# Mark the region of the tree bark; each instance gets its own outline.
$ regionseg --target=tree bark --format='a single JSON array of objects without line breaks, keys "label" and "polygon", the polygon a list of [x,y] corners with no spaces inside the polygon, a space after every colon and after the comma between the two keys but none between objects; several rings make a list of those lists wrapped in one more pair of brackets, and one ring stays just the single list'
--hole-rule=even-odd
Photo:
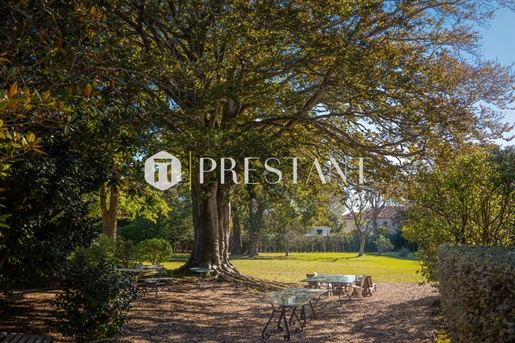
[{"label": "tree bark", "polygon": [[241,226],[239,218],[239,215],[235,206],[234,205],[232,209],[233,215],[233,221],[232,219],[233,227],[233,236],[232,243],[233,241],[231,254],[234,255],[241,255],[243,252],[242,242],[241,235]]},{"label": "tree bark", "polygon": [[249,234],[249,250],[248,254],[250,258],[251,258],[255,257],[259,255],[259,241],[257,229],[256,227],[250,227]]},{"label": "tree bark", "polygon": [[249,202],[249,257],[255,257],[259,255],[259,235],[260,229],[264,226],[263,221],[263,215],[266,208],[265,204],[263,200],[251,199]]},{"label": "tree bark", "polygon": [[362,234],[359,235],[360,240],[360,244],[359,248],[358,257],[363,256],[365,244],[366,239],[366,235]]},{"label": "tree bark", "polygon": [[[102,185],[100,189],[100,205],[102,220],[102,229],[103,233],[112,239],[116,241],[117,221],[118,211],[118,207],[120,195],[119,189],[115,185],[111,185],[109,190],[107,190],[105,185]],[[107,206],[107,199],[109,196],[109,206]]]},{"label": "tree bark", "polygon": [[232,188],[220,184],[219,180],[211,181],[210,184],[204,185],[205,189],[202,192],[200,181],[200,177],[198,174],[192,177],[192,189],[194,236],[194,245],[192,251],[188,260],[182,268],[183,270],[195,267],[201,267],[215,270],[215,274],[226,274],[241,275],[229,260],[230,209],[229,198]]},{"label": "tree bark", "polygon": [[289,256],[289,252],[290,244],[288,237],[289,233],[288,232],[285,238],[284,244],[285,256],[287,257]]}]

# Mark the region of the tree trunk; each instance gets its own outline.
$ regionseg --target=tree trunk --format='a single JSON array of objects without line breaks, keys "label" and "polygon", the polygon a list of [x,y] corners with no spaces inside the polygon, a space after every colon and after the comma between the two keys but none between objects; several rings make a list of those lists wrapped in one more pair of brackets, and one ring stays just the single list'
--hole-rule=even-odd
[{"label": "tree trunk", "polygon": [[[201,267],[215,270],[215,274],[228,274],[241,275],[229,260],[230,210],[229,196],[232,189],[225,185],[221,185],[219,180],[214,181],[207,185],[200,185],[200,177],[197,173],[192,179],[193,220],[194,228],[194,245],[192,251],[188,260],[182,269],[188,269],[194,267]],[[206,187],[202,193],[201,187]]]},{"label": "tree trunk", "polygon": [[251,199],[249,202],[249,257],[253,258],[259,255],[259,235],[260,229],[264,226],[263,221],[263,214],[266,208],[264,202],[256,199]]},{"label": "tree trunk", "polygon": [[241,226],[239,218],[239,215],[237,211],[237,208],[233,206],[233,221],[232,219],[233,227],[233,241],[231,254],[234,255],[241,255],[243,252],[242,242],[241,235]]},{"label": "tree trunk", "polygon": [[[285,237],[284,245],[285,251],[285,255],[286,257],[289,256],[289,252],[290,244],[288,237]],[[288,232],[287,235],[289,234]]]},{"label": "tree trunk", "polygon": [[358,257],[362,256],[364,252],[365,243],[366,237],[366,235],[362,234],[359,235],[360,240],[360,244],[359,248]]},{"label": "tree trunk", "polygon": [[[107,190],[105,185],[102,185],[100,189],[100,205],[102,220],[102,227],[103,233],[112,239],[116,240],[117,223],[118,207],[120,194],[119,190],[115,185],[111,185],[109,190]],[[109,196],[109,208],[107,205],[107,199]]]},{"label": "tree trunk", "polygon": [[258,237],[257,228],[252,226],[251,226],[249,230],[249,249],[248,254],[250,258],[251,258],[255,257],[259,255],[259,241]]}]

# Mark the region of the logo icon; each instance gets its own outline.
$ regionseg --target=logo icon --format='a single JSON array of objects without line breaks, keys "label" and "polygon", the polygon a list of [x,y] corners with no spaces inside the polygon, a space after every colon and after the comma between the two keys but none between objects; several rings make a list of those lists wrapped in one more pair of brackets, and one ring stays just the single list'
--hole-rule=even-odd
[{"label": "logo icon", "polygon": [[165,151],[161,151],[148,158],[145,162],[145,180],[152,186],[160,190],[166,190],[175,185],[180,181],[181,167],[181,162],[174,156]]}]

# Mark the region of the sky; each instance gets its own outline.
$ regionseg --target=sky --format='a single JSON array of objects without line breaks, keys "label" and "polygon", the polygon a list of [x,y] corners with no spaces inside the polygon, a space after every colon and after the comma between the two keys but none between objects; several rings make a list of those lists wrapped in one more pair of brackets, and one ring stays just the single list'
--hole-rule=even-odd
[{"label": "sky", "polygon": [[[503,65],[508,66],[515,62],[515,12],[508,9],[500,9],[496,11],[495,17],[490,23],[489,27],[485,28],[481,27],[477,27],[477,29],[483,37],[482,44],[482,50],[485,58],[491,60],[497,60]],[[515,123],[515,110],[510,110],[505,112],[505,120],[511,123]],[[515,145],[515,139],[510,142],[506,142],[502,140],[497,140],[497,144],[508,145]],[[513,130],[511,134],[515,135],[515,130]]]}]

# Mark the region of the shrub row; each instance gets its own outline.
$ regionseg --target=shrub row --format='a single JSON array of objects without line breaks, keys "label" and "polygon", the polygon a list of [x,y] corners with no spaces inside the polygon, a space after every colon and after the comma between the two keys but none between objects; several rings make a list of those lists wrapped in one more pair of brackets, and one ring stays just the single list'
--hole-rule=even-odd
[{"label": "shrub row", "polygon": [[[285,252],[285,244],[288,244],[288,250],[291,252],[357,252],[359,249],[359,237],[350,233],[346,233],[341,235],[327,236],[315,235],[317,236],[306,236],[302,234],[288,236],[286,241],[283,237],[278,237],[274,234],[262,235],[259,241],[259,252]],[[366,238],[365,248],[365,252],[374,252],[377,250],[375,244],[376,236],[370,236]],[[244,249],[248,242],[244,241]]]},{"label": "shrub row", "polygon": [[122,237],[118,237],[115,244],[112,239],[101,233],[94,241],[92,245],[89,249],[84,250],[84,253],[93,257],[103,255],[113,260],[113,263],[125,267],[132,267],[136,264],[141,263],[145,261],[149,261],[153,264],[158,264],[169,260],[173,253],[172,247],[167,240],[160,238],[147,239],[134,244],[133,241],[127,240]]},{"label": "shrub row", "polygon": [[444,246],[439,249],[439,261],[438,270],[439,286],[442,297],[442,308],[450,328],[453,341],[470,343],[479,342],[515,342],[515,247],[458,246]]}]

